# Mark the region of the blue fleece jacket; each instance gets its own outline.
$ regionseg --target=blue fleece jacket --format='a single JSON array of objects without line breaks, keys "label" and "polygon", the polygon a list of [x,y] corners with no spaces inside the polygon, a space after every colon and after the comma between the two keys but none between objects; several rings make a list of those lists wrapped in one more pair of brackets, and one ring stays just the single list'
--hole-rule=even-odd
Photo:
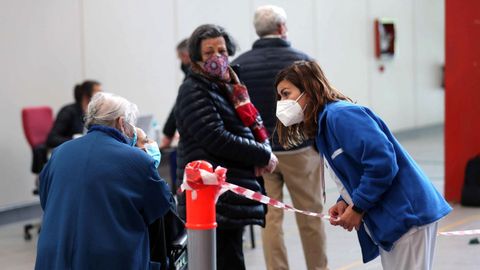
[{"label": "blue fleece jacket", "polygon": [[51,158],[40,174],[39,192],[41,205],[44,211],[42,229],[38,243],[35,270],[86,269],[160,269],[160,264],[150,261],[148,226],[174,206],[173,197],[167,184],[159,176],[153,159],[140,149],[128,145],[124,135],[115,129],[102,126],[93,126],[85,136],[64,143],[56,148]]},{"label": "blue fleece jacket", "polygon": [[394,137],[383,121],[368,108],[344,101],[328,103],[319,114],[318,121],[319,125],[316,140],[317,147],[327,160],[331,167],[345,187],[355,205],[366,211],[363,220],[372,235],[370,239],[363,225],[358,232],[364,263],[372,260],[379,255],[379,246],[388,251],[392,249],[394,242],[413,227],[425,225],[436,221],[449,213],[452,209],[435,188],[421,169]]}]

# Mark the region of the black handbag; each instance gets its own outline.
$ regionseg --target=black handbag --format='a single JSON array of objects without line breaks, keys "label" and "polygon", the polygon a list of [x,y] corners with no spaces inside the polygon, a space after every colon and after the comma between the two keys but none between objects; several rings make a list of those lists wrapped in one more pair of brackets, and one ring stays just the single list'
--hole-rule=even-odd
[{"label": "black handbag", "polygon": [[169,210],[165,215],[165,216],[157,220],[153,223],[149,225],[150,258],[151,261],[161,263],[161,270],[182,270],[187,269],[187,234],[185,229],[185,225],[181,218],[173,211]]},{"label": "black handbag", "polygon": [[465,206],[480,206],[480,155],[478,155],[468,161],[466,166],[464,184],[462,190],[461,200],[461,204]]}]

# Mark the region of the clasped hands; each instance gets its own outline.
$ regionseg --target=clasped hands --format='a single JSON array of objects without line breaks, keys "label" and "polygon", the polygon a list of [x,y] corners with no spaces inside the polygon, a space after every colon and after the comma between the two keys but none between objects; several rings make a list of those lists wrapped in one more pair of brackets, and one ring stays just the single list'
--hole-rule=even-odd
[{"label": "clasped hands", "polygon": [[345,201],[341,200],[329,209],[330,223],[335,226],[342,226],[345,230],[352,231],[354,227],[358,231],[362,222],[363,214],[356,213],[352,208],[354,204],[348,205]]}]

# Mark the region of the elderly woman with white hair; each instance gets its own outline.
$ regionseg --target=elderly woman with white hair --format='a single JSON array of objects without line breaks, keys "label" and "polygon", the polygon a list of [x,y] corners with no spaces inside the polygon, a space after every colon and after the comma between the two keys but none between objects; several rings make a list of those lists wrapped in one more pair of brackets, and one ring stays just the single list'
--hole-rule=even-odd
[{"label": "elderly woman with white hair", "polygon": [[88,106],[86,117],[87,134],[80,138],[66,142],[57,148],[40,175],[39,196],[44,213],[42,229],[38,243],[36,264],[35,269],[157,269],[161,267],[150,262],[148,230],[148,225],[164,215],[174,204],[172,195],[166,183],[159,177],[154,160],[146,152],[134,147],[136,139],[134,126],[138,112],[137,106],[119,96],[107,93],[97,93]]}]

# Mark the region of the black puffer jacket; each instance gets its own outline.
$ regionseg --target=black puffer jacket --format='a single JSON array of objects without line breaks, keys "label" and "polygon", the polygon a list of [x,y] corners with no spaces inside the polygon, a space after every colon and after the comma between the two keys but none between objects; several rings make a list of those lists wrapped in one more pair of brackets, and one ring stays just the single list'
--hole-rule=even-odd
[{"label": "black puffer jacket", "polygon": [[[177,154],[177,161],[178,165],[177,176],[180,180],[183,176],[184,168],[187,163],[196,160],[204,160],[210,162],[214,167],[219,166],[227,168],[227,181],[255,191],[261,191],[261,187],[254,175],[254,166],[267,166],[271,153],[271,149],[268,143],[263,144],[256,142],[250,129],[244,126],[223,90],[216,84],[196,73],[191,73],[180,87],[175,108],[175,115],[180,138]],[[228,228],[240,227],[249,224],[264,225],[264,207],[258,203],[241,197],[231,192],[226,192],[219,199],[217,203],[217,222],[221,227]],[[183,193],[179,198],[178,211],[185,218],[185,199]]]},{"label": "black puffer jacket", "polygon": [[[276,151],[284,151],[278,142],[278,138],[274,132],[277,119],[275,114],[276,110],[276,90],[274,86],[275,78],[278,72],[292,64],[294,61],[311,59],[308,55],[293,48],[288,41],[280,38],[265,38],[255,41],[251,50],[241,55],[231,63],[238,66],[237,70],[239,78],[244,82],[249,90],[249,94],[253,104],[257,107],[268,131],[270,135],[274,135],[272,141],[272,148]],[[313,144],[313,141],[309,141],[293,149],[301,148]]]}]

